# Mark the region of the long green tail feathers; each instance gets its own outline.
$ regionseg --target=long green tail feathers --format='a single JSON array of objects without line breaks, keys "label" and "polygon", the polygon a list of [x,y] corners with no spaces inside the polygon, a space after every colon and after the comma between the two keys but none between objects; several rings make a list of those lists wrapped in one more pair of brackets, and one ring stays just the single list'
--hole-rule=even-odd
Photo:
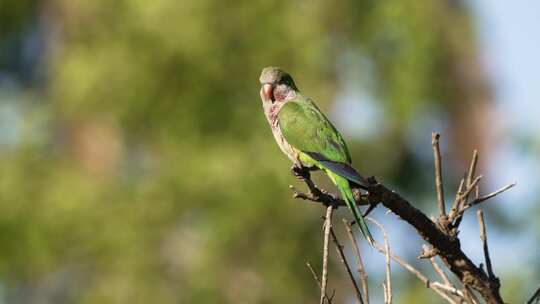
[{"label": "long green tail feathers", "polygon": [[[330,168],[327,168],[319,162],[313,160],[309,155],[307,161],[312,162],[318,167],[326,173],[336,186],[340,192],[340,193],[348,208],[352,214],[357,225],[360,231],[370,245],[373,245],[373,239],[368,227],[359,209],[356,204],[353,193],[350,186],[348,179],[338,174],[333,172]],[[307,154],[300,154],[301,157]]]},{"label": "long green tail feathers", "polygon": [[370,245],[373,245],[373,239],[370,232],[368,227],[361,213],[356,204],[356,202],[348,181],[344,178],[340,176],[332,176],[340,193],[343,199],[346,203],[354,218],[362,234],[366,239]]}]

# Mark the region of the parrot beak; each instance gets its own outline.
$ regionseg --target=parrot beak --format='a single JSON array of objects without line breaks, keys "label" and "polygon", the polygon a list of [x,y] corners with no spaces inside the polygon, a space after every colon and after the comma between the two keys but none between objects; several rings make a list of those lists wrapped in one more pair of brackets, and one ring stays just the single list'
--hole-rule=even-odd
[{"label": "parrot beak", "polygon": [[269,100],[273,102],[276,100],[274,100],[273,91],[273,85],[269,84],[263,84],[261,88],[261,93],[260,91],[261,96],[263,99],[268,101]]}]

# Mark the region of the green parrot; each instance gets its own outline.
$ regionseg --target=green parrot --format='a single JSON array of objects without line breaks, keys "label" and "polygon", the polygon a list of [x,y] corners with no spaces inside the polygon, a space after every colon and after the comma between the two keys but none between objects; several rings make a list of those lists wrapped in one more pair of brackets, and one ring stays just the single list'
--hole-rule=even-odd
[{"label": "green parrot", "polygon": [[363,236],[372,244],[372,237],[360,211],[356,204],[351,187],[351,182],[362,186],[366,185],[365,179],[351,166],[351,157],[345,142],[341,135],[311,99],[307,98],[300,92],[289,74],[276,67],[265,67],[262,72],[260,79],[261,86],[260,95],[263,104],[264,112],[276,141],[280,148],[292,161],[295,168],[302,168],[319,169],[326,173],[331,180],[336,186],[352,214]]}]

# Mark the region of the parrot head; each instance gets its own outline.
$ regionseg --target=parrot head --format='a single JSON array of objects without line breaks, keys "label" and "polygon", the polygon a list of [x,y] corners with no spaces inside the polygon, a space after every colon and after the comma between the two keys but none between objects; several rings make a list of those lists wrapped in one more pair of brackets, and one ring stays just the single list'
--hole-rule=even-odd
[{"label": "parrot head", "polygon": [[294,97],[297,90],[297,88],[291,76],[286,72],[276,67],[267,67],[262,70],[260,78],[261,88],[260,95],[263,102],[269,102],[273,103],[286,101]]}]

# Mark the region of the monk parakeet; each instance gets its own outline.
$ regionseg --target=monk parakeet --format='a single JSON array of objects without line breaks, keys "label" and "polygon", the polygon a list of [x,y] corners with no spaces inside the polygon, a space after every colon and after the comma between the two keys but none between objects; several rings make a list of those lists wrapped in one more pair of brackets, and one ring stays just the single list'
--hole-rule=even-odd
[{"label": "monk parakeet", "polygon": [[261,86],[260,95],[263,105],[265,115],[270,125],[276,141],[280,148],[292,161],[297,168],[306,168],[319,169],[326,173],[331,180],[336,186],[352,214],[361,232],[371,245],[372,238],[368,228],[356,204],[350,184],[367,185],[364,179],[351,165],[351,157],[345,142],[341,135],[310,98],[306,97],[300,92],[289,74],[276,67],[268,67],[263,69],[260,79]]}]

